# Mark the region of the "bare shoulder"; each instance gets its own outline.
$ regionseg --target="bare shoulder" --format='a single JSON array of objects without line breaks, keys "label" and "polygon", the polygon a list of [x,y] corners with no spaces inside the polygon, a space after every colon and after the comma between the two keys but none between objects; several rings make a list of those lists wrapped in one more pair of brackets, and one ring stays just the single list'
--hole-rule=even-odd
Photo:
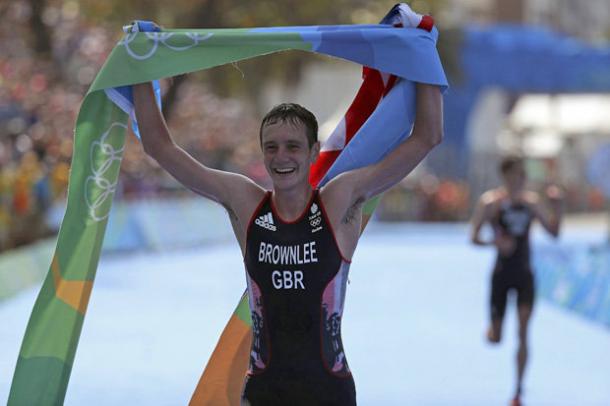
[{"label": "bare shoulder", "polygon": [[330,217],[336,216],[343,217],[345,213],[364,202],[364,197],[359,198],[355,198],[354,194],[353,179],[358,174],[354,171],[350,171],[337,176],[320,189],[320,197]]},{"label": "bare shoulder", "polygon": [[226,177],[226,185],[228,189],[227,201],[223,204],[228,211],[230,215],[235,215],[241,221],[247,221],[255,211],[260,202],[266,194],[266,190],[244,175],[232,173]]},{"label": "bare shoulder", "polygon": [[222,202],[219,202],[226,210],[232,225],[233,230],[243,252],[245,252],[246,235],[249,224],[256,210],[266,194],[266,190],[247,177],[239,174],[230,173],[226,173],[225,177],[227,193],[229,197]]},{"label": "bare shoulder", "polygon": [[485,207],[491,207],[497,205],[503,199],[505,194],[499,189],[492,189],[483,193],[479,199],[479,204]]},{"label": "bare shoulder", "polygon": [[496,212],[499,208],[501,203],[506,196],[505,192],[500,188],[495,188],[497,189],[492,189],[485,192],[481,195],[478,201],[477,206],[474,217],[483,220],[491,218]]},{"label": "bare shoulder", "polygon": [[338,197],[348,191],[348,176],[344,173],[334,178],[322,187],[320,189],[320,196],[324,201],[325,204],[331,203],[334,200],[338,199]]}]

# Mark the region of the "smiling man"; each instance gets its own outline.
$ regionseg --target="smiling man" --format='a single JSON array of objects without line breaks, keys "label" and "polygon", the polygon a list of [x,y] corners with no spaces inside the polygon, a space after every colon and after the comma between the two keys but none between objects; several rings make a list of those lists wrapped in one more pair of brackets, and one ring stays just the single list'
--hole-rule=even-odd
[{"label": "smiling man", "polygon": [[259,134],[264,163],[274,187],[268,192],[246,176],[216,170],[203,165],[174,143],[155,101],[151,84],[134,85],[135,108],[145,151],[186,187],[224,206],[228,213],[244,259],[253,326],[253,336],[249,368],[243,388],[242,403],[253,405],[354,405],[356,401],[355,385],[343,351],[340,330],[348,270],[360,235],[363,202],[390,188],[410,173],[442,138],[442,98],[438,86],[417,84],[416,120],[410,137],[377,164],[340,174],[320,189],[313,190],[308,180],[311,165],[318,157],[320,145],[317,139],[318,125],[313,113],[296,104],[280,104],[263,117]]}]

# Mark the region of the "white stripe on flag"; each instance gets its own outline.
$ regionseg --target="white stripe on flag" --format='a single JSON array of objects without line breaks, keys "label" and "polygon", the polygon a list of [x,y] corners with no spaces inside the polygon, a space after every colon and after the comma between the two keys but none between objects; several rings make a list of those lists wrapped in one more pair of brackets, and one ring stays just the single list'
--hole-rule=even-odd
[{"label": "white stripe on flag", "polygon": [[345,117],[343,117],[335,129],[323,145],[321,151],[343,150],[346,140],[346,126]]},{"label": "white stripe on flag", "polygon": [[391,76],[391,75],[386,73],[380,72],[381,76],[384,86],[385,87],[386,87]]}]

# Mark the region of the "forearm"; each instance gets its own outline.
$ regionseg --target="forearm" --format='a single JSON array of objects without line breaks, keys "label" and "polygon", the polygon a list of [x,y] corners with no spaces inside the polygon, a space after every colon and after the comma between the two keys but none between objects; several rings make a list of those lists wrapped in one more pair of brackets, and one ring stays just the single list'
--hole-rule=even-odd
[{"label": "forearm", "polygon": [[416,115],[413,130],[409,138],[399,146],[384,160],[377,166],[379,185],[376,187],[382,191],[388,189],[401,180],[413,170],[428,154],[432,149],[442,141],[443,133],[442,96],[438,86],[420,83],[416,83]]},{"label": "forearm", "polygon": [[548,222],[548,230],[554,237],[558,237],[561,227],[562,211],[561,202],[552,202],[551,204],[549,217]]},{"label": "forearm", "polygon": [[481,231],[484,224],[489,221],[490,215],[490,207],[486,200],[488,194],[484,194],[477,203],[470,221],[470,240],[474,245],[483,246],[495,245],[495,229],[494,232],[494,238],[485,240],[480,237]]},{"label": "forearm", "polygon": [[174,143],[167,128],[167,126],[162,114],[156,102],[153,88],[151,83],[141,83],[133,86],[134,106],[142,143],[145,151],[150,155],[155,158],[160,150],[169,146],[173,146]]},{"label": "forearm", "polygon": [[363,170],[357,177],[359,185],[357,196],[362,196],[366,199],[383,192],[398,183],[413,170],[442,139],[442,100],[440,90],[437,86],[417,83],[415,124],[411,135],[380,162]]},{"label": "forearm", "polygon": [[478,246],[490,246],[495,245],[495,242],[492,240],[484,240],[480,238],[481,237],[477,235],[475,236],[471,236],[471,243]]},{"label": "forearm", "polygon": [[416,83],[416,114],[414,126],[411,136],[415,138],[421,143],[428,146],[429,150],[442,142],[443,136],[443,112],[442,95],[439,86],[420,83]]},{"label": "forearm", "polygon": [[470,236],[470,240],[472,244],[479,246],[495,246],[496,244],[495,240],[494,238],[490,239],[482,239],[480,235],[480,226],[477,227],[475,226],[472,231]]},{"label": "forearm", "polygon": [[559,235],[563,209],[563,192],[559,186],[552,184],[545,189],[546,204],[544,208],[538,199],[538,203],[535,207],[538,216],[543,226],[549,233],[555,237]]},{"label": "forearm", "polygon": [[554,237],[558,237],[560,229],[562,214],[562,200],[554,195],[549,197],[547,192],[547,197],[546,202],[540,199],[536,199],[532,207],[535,216],[540,222],[543,228]]},{"label": "forearm", "polygon": [[202,194],[199,179],[193,176],[206,169],[199,169],[200,164],[173,142],[164,119],[155,99],[152,83],[141,83],[133,86],[134,106],[142,144],[144,151],[180,182],[188,188]]},{"label": "forearm", "polygon": [[262,189],[253,182],[244,176],[208,168],[190,155],[173,141],[162,114],[156,103],[151,83],[145,83],[133,86],[135,110],[143,146],[146,153],[158,162],[162,167],[182,184],[197,193],[221,204],[229,211],[238,213],[238,217],[242,220],[247,217],[241,215],[244,204],[248,204],[248,196],[254,195],[256,199],[261,198]]}]

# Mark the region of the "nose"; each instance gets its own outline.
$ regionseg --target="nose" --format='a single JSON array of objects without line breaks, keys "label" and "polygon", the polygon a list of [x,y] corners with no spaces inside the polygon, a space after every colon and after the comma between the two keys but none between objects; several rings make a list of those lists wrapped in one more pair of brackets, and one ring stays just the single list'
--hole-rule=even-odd
[{"label": "nose", "polygon": [[289,155],[289,151],[287,147],[283,146],[279,146],[276,152],[275,158],[277,159],[275,160],[280,160],[287,159]]}]

